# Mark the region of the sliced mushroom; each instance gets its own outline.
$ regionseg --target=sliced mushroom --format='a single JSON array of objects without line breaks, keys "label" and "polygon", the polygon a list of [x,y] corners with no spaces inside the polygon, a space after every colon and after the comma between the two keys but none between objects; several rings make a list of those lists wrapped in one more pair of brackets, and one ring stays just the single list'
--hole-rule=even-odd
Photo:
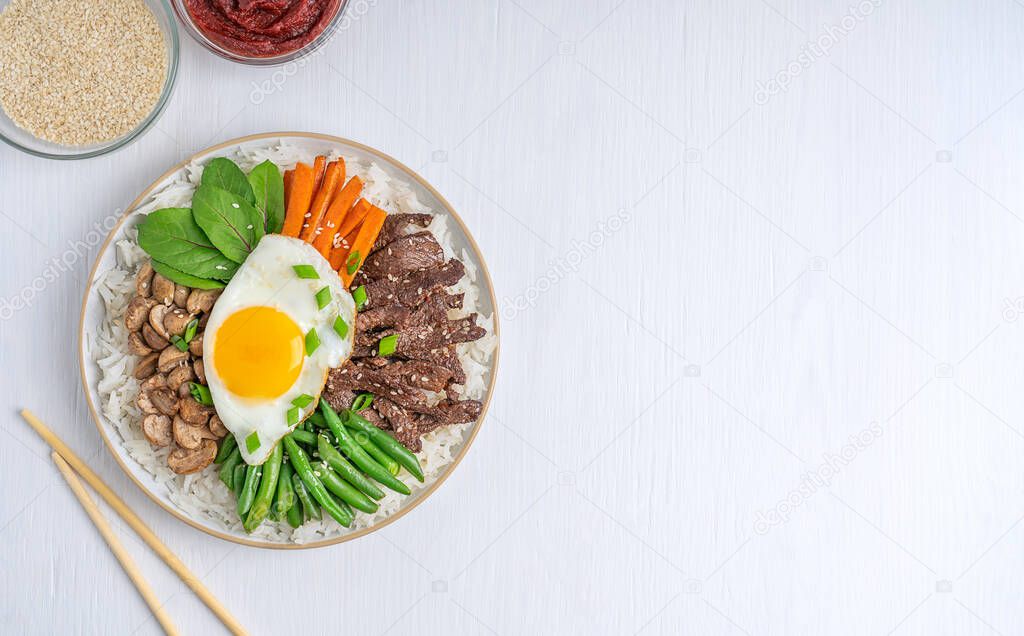
[{"label": "sliced mushroom", "polygon": [[179,366],[187,365],[189,356],[188,351],[182,351],[173,346],[168,346],[160,352],[158,362],[158,368],[161,373],[168,373],[175,368]]},{"label": "sliced mushroom", "polygon": [[190,294],[187,300],[186,307],[189,312],[193,314],[204,313],[209,312],[212,308],[214,303],[221,293],[221,290],[210,290],[194,289]]},{"label": "sliced mushroom", "polygon": [[191,393],[191,383],[183,383],[178,389],[178,394],[180,398],[186,398],[190,397]]},{"label": "sliced mushroom", "polygon": [[144,356],[152,352],[152,348],[147,343],[139,332],[130,332],[128,339],[128,347],[130,352],[138,356]]},{"label": "sliced mushroom", "polygon": [[175,392],[168,388],[164,387],[151,390],[147,392],[150,400],[159,412],[168,416],[174,416],[178,413],[179,407],[179,400]]},{"label": "sliced mushroom", "polygon": [[174,308],[165,313],[163,321],[164,328],[168,336],[175,335],[180,337],[183,336],[188,323],[194,318],[183,309],[179,308]]},{"label": "sliced mushroom", "polygon": [[168,456],[168,464],[172,471],[178,474],[188,474],[197,472],[209,466],[213,461],[217,452],[217,442],[208,439],[203,441],[199,448],[195,450],[177,449]]},{"label": "sliced mushroom", "polygon": [[144,414],[159,414],[160,412],[153,403],[150,397],[150,391],[140,390],[140,391],[136,398],[136,404]]},{"label": "sliced mushroom", "polygon": [[147,439],[153,446],[162,447],[169,445],[172,440],[172,422],[171,418],[165,415],[151,414],[145,417],[142,424],[142,429],[144,434]]},{"label": "sliced mushroom", "polygon": [[185,308],[192,289],[181,284],[176,284],[173,295],[173,304],[181,308]]},{"label": "sliced mushroom", "polygon": [[139,270],[136,276],[136,295],[143,297],[150,297],[151,285],[154,273],[152,265],[150,261],[146,261]]},{"label": "sliced mushroom", "polygon": [[218,415],[214,413],[211,417],[208,423],[210,431],[219,439],[225,437],[229,432]]},{"label": "sliced mushroom", "polygon": [[167,376],[167,386],[172,390],[177,392],[182,385],[195,379],[193,373],[192,367],[186,364],[182,366],[176,367],[169,372]]},{"label": "sliced mushroom", "polygon": [[193,426],[201,426],[205,425],[210,417],[214,412],[212,408],[201,404],[190,396],[180,400],[179,407],[179,414],[185,422]]},{"label": "sliced mushroom", "polygon": [[189,350],[194,356],[199,357],[203,355],[203,333],[199,332],[190,342],[189,345]]},{"label": "sliced mushroom", "polygon": [[157,373],[152,375],[140,384],[140,390],[145,391],[157,388],[161,388],[167,386],[167,380],[165,375]]},{"label": "sliced mushroom", "polygon": [[199,319],[198,328],[200,331],[204,330],[209,320],[210,316],[210,312],[206,312],[201,315]]},{"label": "sliced mushroom", "polygon": [[150,298],[140,296],[136,296],[130,302],[126,310],[125,317],[125,326],[131,332],[139,330],[147,320],[151,309],[157,302]]},{"label": "sliced mushroom", "polygon": [[213,439],[217,439],[209,429],[205,426],[194,426],[190,425],[179,416],[174,418],[172,427],[174,440],[182,447],[186,449],[193,450],[197,448],[202,444],[203,440]]},{"label": "sliced mushroom", "polygon": [[200,358],[195,360],[193,364],[196,379],[202,384],[206,385],[207,383],[205,373],[205,368],[203,360]]},{"label": "sliced mushroom", "polygon": [[168,305],[174,300],[175,283],[157,272],[153,278],[151,287],[153,298],[164,305]]},{"label": "sliced mushroom", "polygon": [[156,372],[160,353],[154,352],[137,360],[133,374],[136,379],[143,380],[151,376]]},{"label": "sliced mushroom", "polygon": [[143,325],[141,332],[141,336],[143,340],[151,349],[161,351],[170,345],[169,341],[157,333],[149,323]]}]

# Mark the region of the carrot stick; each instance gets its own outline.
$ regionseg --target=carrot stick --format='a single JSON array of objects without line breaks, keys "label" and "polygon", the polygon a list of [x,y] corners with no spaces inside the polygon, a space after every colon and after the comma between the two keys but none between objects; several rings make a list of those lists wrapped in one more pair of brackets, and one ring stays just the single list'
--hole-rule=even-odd
[{"label": "carrot stick", "polygon": [[346,215],[341,224],[338,231],[342,236],[346,236],[361,223],[368,212],[371,206],[365,199],[360,199],[352,209],[350,213]]},{"label": "carrot stick", "polygon": [[359,227],[357,227],[339,241],[339,245],[332,250],[329,260],[333,269],[338,270],[342,269],[351,248],[359,231]]},{"label": "carrot stick", "polygon": [[304,224],[300,238],[311,244],[317,234],[317,230],[320,226],[321,220],[338,188],[339,179],[344,180],[345,165],[343,161],[332,162],[327,166],[323,180],[311,204],[309,216]]},{"label": "carrot stick", "polygon": [[287,236],[298,237],[302,231],[313,195],[313,187],[315,182],[313,169],[309,165],[299,162],[295,167],[289,196],[287,202],[285,221],[281,233]]},{"label": "carrot stick", "polygon": [[343,186],[335,196],[323,218],[320,227],[321,231],[313,240],[313,247],[317,249],[325,259],[329,259],[332,250],[334,246],[334,239],[338,232],[339,225],[351,208],[361,192],[363,187],[363,181],[356,175]]},{"label": "carrot stick", "polygon": [[371,204],[369,209],[350,250],[350,254],[346,259],[339,272],[346,289],[350,286],[355,275],[365,260],[377,238],[383,226],[387,213]]},{"label": "carrot stick", "polygon": [[314,162],[313,169],[315,176],[315,182],[314,193],[319,189],[325,175],[326,161],[326,156],[321,155],[316,157]]},{"label": "carrot stick", "polygon": [[284,186],[284,200],[286,205],[290,198],[291,189],[292,183],[294,176],[294,169],[285,171],[283,178]]}]

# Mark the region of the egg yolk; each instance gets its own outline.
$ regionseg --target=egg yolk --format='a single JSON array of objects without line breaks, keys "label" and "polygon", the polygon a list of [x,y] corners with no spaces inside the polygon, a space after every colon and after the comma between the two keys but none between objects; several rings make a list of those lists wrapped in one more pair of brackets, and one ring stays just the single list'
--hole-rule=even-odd
[{"label": "egg yolk", "polygon": [[302,332],[292,319],[284,313],[271,307],[257,306],[240,310],[229,316],[217,331],[213,349],[213,362],[217,373],[228,390],[239,396],[249,398],[272,398],[282,395],[294,384],[301,371],[304,354],[304,338]]}]

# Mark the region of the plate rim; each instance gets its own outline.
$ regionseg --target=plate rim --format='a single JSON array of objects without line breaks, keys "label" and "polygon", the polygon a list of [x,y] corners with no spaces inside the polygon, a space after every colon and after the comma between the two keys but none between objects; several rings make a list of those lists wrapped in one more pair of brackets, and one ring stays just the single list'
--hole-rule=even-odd
[{"label": "plate rim", "polygon": [[[311,549],[336,545],[360,538],[388,526],[416,508],[430,497],[448,479],[468,453],[484,422],[494,393],[500,357],[500,318],[492,278],[479,246],[461,217],[448,200],[416,171],[388,154],[356,141],[334,135],[296,131],[285,131],[254,134],[236,138],[214,145],[194,153],[177,163],[158,177],[127,206],[101,246],[89,274],[81,306],[78,333],[78,351],[80,378],[90,414],[104,444],[121,469],[140,490],[162,509],[186,524],[209,535],[240,545],[277,550],[296,550]],[[452,463],[412,502],[374,525],[335,537],[307,543],[276,543],[239,537],[202,525],[168,504],[140,482],[113,445],[101,421],[86,374],[86,345],[85,320],[90,298],[93,294],[97,271],[114,238],[139,206],[157,187],[198,158],[232,147],[256,141],[287,138],[310,139],[347,145],[384,159],[411,177],[440,202],[443,208],[456,222],[477,258],[492,303],[495,344],[491,373],[480,415]]]}]

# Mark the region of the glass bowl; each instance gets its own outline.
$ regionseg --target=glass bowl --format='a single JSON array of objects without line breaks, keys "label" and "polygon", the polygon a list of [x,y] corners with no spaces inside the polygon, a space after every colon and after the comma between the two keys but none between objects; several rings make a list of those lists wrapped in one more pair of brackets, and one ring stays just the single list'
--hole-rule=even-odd
[{"label": "glass bowl", "polygon": [[[106,142],[82,146],[71,146],[61,145],[38,138],[15,124],[0,107],[0,140],[24,152],[41,157],[62,160],[85,159],[109,153],[126,146],[147,131],[155,122],[166,106],[173,91],[177,74],[179,55],[179,36],[173,12],[167,0],[142,0],[152,12],[164,37],[167,60],[167,72],[161,94],[153,109],[133,130],[122,136]],[[11,0],[0,0],[0,12],[8,5]]]},{"label": "glass bowl", "polygon": [[237,63],[256,66],[271,66],[284,64],[311,55],[328,41],[339,28],[350,0],[339,0],[336,13],[331,18],[329,23],[319,35],[306,45],[296,50],[274,56],[248,56],[225,48],[206,35],[196,24],[186,6],[184,0],[171,0],[174,10],[185,29],[195,40],[205,48],[219,56]]}]

